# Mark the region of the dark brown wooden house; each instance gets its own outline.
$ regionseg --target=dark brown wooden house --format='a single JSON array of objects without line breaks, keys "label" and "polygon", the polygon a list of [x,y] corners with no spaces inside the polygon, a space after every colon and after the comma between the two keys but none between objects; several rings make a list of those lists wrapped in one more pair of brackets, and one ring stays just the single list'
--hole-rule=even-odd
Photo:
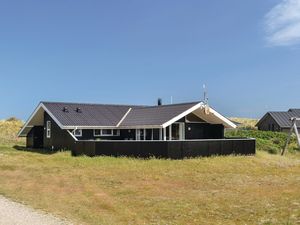
[{"label": "dark brown wooden house", "polygon": [[[180,141],[195,140],[224,140],[224,128],[235,128],[236,125],[213,109],[207,106],[202,102],[197,102],[167,105],[147,106],[121,105],[93,104],[66,103],[58,102],[41,102],[19,132],[19,137],[27,137],[27,147],[34,148],[59,149],[71,149],[74,155],[84,153],[89,155],[110,154],[115,150],[125,154],[126,148],[131,150],[136,149],[131,155],[151,154],[158,149],[164,149],[166,152],[169,148],[166,143],[177,141],[176,148],[181,148]],[[162,155],[160,150],[152,155]],[[158,143],[156,147],[152,145]]]},{"label": "dark brown wooden house", "polygon": [[[299,117],[300,119],[300,109],[290,109],[286,112],[282,111],[275,111],[267,112],[259,121],[256,125],[258,128],[258,130],[268,131],[285,132],[289,132],[292,125],[292,123],[291,118],[295,117]],[[300,129],[300,123],[297,122],[297,125],[299,131]]]}]

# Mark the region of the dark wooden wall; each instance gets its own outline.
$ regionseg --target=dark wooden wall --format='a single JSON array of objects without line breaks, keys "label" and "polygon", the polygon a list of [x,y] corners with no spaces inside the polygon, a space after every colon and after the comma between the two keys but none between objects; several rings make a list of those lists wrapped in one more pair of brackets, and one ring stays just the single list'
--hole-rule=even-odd
[{"label": "dark wooden wall", "polygon": [[26,147],[31,148],[43,148],[43,130],[44,130],[43,126],[36,126],[32,128],[27,135],[26,142]]},{"label": "dark wooden wall", "polygon": [[84,154],[90,156],[104,155],[113,156],[123,156],[146,157],[152,156],[165,158],[180,159],[187,157],[193,157],[217,155],[224,155],[235,154],[248,155],[255,154],[255,139],[223,139],[219,140],[198,140],[176,141],[79,141],[72,147],[72,155],[76,156]]},{"label": "dark wooden wall", "polygon": [[33,148],[33,127],[28,133],[26,139],[26,147],[29,148]]},{"label": "dark wooden wall", "polygon": [[197,123],[186,123],[185,126],[185,139],[189,140],[190,139],[220,139],[224,138],[224,126],[220,124]]},{"label": "dark wooden wall", "polygon": [[68,130],[62,130],[50,116],[45,112],[44,115],[44,127],[46,127],[46,123],[47,121],[51,121],[51,137],[49,138],[46,137],[46,129],[44,129],[44,148],[47,149],[71,149],[73,146],[75,142],[75,141],[67,131]]},{"label": "dark wooden wall", "polygon": [[[281,130],[280,126],[277,123],[268,113],[263,120],[259,122],[258,129],[258,130],[269,131],[276,131],[280,132]],[[275,127],[274,128],[274,129],[271,128]]]}]

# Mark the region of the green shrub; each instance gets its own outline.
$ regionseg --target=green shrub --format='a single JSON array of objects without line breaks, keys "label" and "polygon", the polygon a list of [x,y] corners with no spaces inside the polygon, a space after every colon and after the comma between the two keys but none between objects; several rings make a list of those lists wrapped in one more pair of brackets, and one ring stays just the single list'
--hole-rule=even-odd
[{"label": "green shrub", "polygon": [[280,139],[276,138],[273,138],[272,141],[274,144],[279,145],[280,143]]},{"label": "green shrub", "polygon": [[6,120],[6,121],[10,122],[14,122],[21,121],[15,117],[11,117],[7,119]]},{"label": "green shrub", "polygon": [[279,150],[277,147],[271,146],[266,146],[266,151],[271,154],[278,154]]},{"label": "green shrub", "polygon": [[[226,137],[230,137],[249,138],[255,138],[256,140],[256,144],[257,150],[260,150],[268,152],[274,154],[280,152],[282,148],[283,148],[287,138],[287,133],[280,132],[264,131],[246,129],[242,128],[244,129],[228,130],[224,133]],[[298,152],[299,150],[297,144],[295,135],[293,135],[289,144],[288,149],[289,152],[294,152],[296,148]]]}]

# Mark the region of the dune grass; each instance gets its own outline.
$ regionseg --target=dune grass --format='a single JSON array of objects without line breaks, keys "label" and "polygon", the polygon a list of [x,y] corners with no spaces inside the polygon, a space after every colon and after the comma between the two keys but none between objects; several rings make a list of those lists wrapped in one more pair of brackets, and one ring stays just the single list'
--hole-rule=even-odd
[{"label": "dune grass", "polygon": [[25,143],[25,139],[23,138],[18,138],[17,135],[18,131],[19,131],[23,124],[23,122],[13,117],[6,120],[0,120],[0,144],[2,145],[6,145],[10,146],[15,144],[24,145]]},{"label": "dune grass", "polygon": [[255,128],[256,123],[257,125],[258,119],[245,118],[231,117],[232,118],[228,118],[231,120],[235,122],[236,122],[240,123],[239,127],[246,128]]},{"label": "dune grass", "polygon": [[[300,156],[298,152],[289,153],[284,157],[269,154],[259,150],[256,156],[232,156],[188,159],[180,160],[123,158],[105,157],[71,157],[69,152],[49,153],[45,151],[17,150],[11,146],[22,144],[22,140],[16,140],[13,135],[0,138],[0,194],[15,200],[68,219],[77,224],[212,224],[294,224],[300,223]],[[262,140],[267,140],[267,134],[262,134]]]},{"label": "dune grass", "polygon": [[181,160],[117,158],[109,157],[71,157],[69,152],[64,152],[49,154],[16,150],[11,147],[0,147],[0,194],[28,204],[32,206],[72,220],[76,223],[93,224],[293,224],[300,221],[300,157],[281,156],[260,152],[255,156],[235,156],[189,159]]}]

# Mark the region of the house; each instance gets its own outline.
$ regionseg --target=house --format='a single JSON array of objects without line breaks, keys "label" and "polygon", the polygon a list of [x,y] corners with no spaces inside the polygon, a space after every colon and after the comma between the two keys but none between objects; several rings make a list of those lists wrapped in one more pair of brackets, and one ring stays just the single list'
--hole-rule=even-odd
[{"label": "house", "polygon": [[[300,119],[300,109],[290,109],[287,111],[277,111],[267,112],[259,121],[256,125],[258,128],[258,130],[269,131],[285,132],[289,132],[292,125],[292,123],[291,118],[295,117],[299,117]],[[297,121],[297,125],[299,132],[300,130],[300,123],[298,122]]]},{"label": "house", "polygon": [[[152,146],[145,154],[152,154],[151,151],[164,148],[166,152],[166,142],[193,140],[224,140],[224,128],[235,128],[236,125],[210,107],[206,106],[203,102],[196,102],[166,105],[147,106],[125,105],[93,104],[72,103],[58,102],[40,102],[40,103],[26,122],[18,134],[19,137],[26,137],[26,144],[28,148],[63,149],[71,149],[74,155],[83,153],[89,155],[105,154],[112,154],[112,148],[118,148],[118,150],[131,143],[130,149],[136,149],[136,151],[144,153],[144,149],[157,142],[157,146]],[[161,151],[154,155],[161,155],[161,152]],[[101,145],[105,145],[105,147],[96,147]],[[84,151],[93,151],[88,153]]]}]

